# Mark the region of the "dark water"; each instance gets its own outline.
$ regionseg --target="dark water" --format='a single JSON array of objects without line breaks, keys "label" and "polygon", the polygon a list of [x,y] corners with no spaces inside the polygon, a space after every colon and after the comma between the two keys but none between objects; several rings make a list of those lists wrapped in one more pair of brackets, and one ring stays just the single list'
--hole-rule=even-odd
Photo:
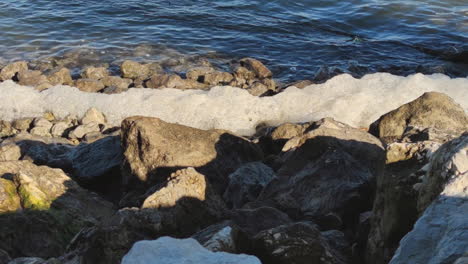
[{"label": "dark water", "polygon": [[4,62],[19,59],[48,61],[66,57],[78,64],[96,64],[101,61],[115,66],[124,59],[131,58],[143,61],[161,61],[170,70],[181,71],[191,62],[196,63],[201,58],[206,58],[218,66],[228,67],[231,60],[246,56],[256,57],[264,61],[273,71],[276,77],[285,81],[309,78],[321,79],[339,72],[349,72],[357,76],[378,71],[385,71],[403,75],[418,72],[428,73],[439,72],[454,76],[468,76],[468,0],[385,1],[381,0],[314,1],[310,0],[280,1],[248,0],[170,0],[166,1],[140,0],[72,0],[1,0],[0,5],[0,57]]}]

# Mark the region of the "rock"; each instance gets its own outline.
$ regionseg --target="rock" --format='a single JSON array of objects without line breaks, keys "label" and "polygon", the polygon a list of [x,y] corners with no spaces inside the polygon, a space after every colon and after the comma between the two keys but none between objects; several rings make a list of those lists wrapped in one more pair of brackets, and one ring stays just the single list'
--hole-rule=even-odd
[{"label": "rock", "polygon": [[90,122],[92,123],[89,123],[77,126],[74,130],[70,131],[69,135],[67,136],[71,139],[81,139],[87,134],[93,132],[100,132],[100,128],[99,124],[95,122]]},{"label": "rock", "polygon": [[0,264],[8,264],[11,260],[10,255],[9,257],[8,253],[1,249],[0,250]]},{"label": "rock", "polygon": [[81,75],[82,78],[85,79],[100,80],[104,78],[109,76],[109,72],[108,72],[107,68],[103,67],[89,67],[85,68]]},{"label": "rock", "polygon": [[257,77],[262,79],[264,78],[268,78],[272,77],[272,73],[263,63],[258,60],[251,58],[245,58],[240,60],[240,62],[241,66],[246,68],[251,71],[255,72],[255,73]]},{"label": "rock", "polygon": [[241,208],[245,203],[255,201],[262,190],[268,183],[276,177],[275,172],[271,168],[260,162],[254,162],[252,163],[248,163],[240,167],[236,171],[229,175],[229,184],[223,196],[224,200],[234,208]]},{"label": "rock", "polygon": [[8,264],[41,264],[45,263],[45,260],[40,258],[32,257],[23,257],[21,258],[16,258],[10,261]]},{"label": "rock", "polygon": [[132,80],[130,79],[122,78],[118,76],[106,76],[101,79],[102,82],[107,88],[112,87],[120,91],[126,91],[132,83]]},{"label": "rock", "polygon": [[234,75],[238,83],[239,87],[243,84],[248,80],[252,80],[256,78],[256,73],[252,71],[251,71],[245,67],[239,66],[241,67],[237,67],[234,72]]},{"label": "rock", "polygon": [[174,74],[153,74],[150,79],[146,83],[146,87],[151,88],[168,88],[183,89],[181,90],[188,89],[202,89],[206,87],[204,85],[193,80],[187,80],[183,79],[179,76]]},{"label": "rock", "polygon": [[17,189],[16,191],[17,186],[11,180],[4,178],[0,178],[0,214],[1,214],[9,212],[14,212],[22,209],[21,204],[21,202],[17,194]]},{"label": "rock", "polygon": [[300,80],[302,81],[297,81],[286,85],[286,87],[290,87],[293,86],[297,88],[302,89],[313,84],[315,84],[310,80]]},{"label": "rock", "polygon": [[11,123],[7,121],[1,120],[0,121],[0,138],[9,137],[14,135],[15,133],[15,129],[13,128]]},{"label": "rock", "polygon": [[224,130],[202,130],[181,125],[167,123],[157,118],[137,117],[126,118],[122,123],[122,143],[125,159],[123,167],[123,173],[124,181],[129,188],[133,183],[148,183],[163,179],[178,168],[193,167],[206,177],[218,193],[223,193],[227,185],[228,175],[244,163],[259,160],[263,157],[260,149],[252,143],[245,139],[234,135]]},{"label": "rock", "polygon": [[169,264],[190,263],[221,264],[262,264],[256,257],[242,254],[238,255],[222,252],[212,252],[204,248],[195,240],[190,238],[186,239],[176,239],[169,237],[162,237],[153,241],[141,241],[137,242],[122,260],[122,264],[140,264],[165,263]]},{"label": "rock", "polygon": [[92,143],[100,139],[105,137],[105,135],[100,132],[96,131],[88,133],[82,138],[82,139],[88,143]]},{"label": "rock", "polygon": [[198,232],[191,237],[196,239],[201,245],[210,251],[215,252],[219,252],[238,253],[238,248],[237,244],[239,229],[230,221],[226,221],[210,226],[201,231]]},{"label": "rock", "polygon": [[100,81],[99,80],[87,79],[78,79],[77,81],[76,79],[75,86],[80,90],[86,92],[98,92],[104,89],[105,88],[104,84]]},{"label": "rock", "polygon": [[34,135],[46,137],[50,137],[51,136],[50,131],[53,125],[51,122],[44,118],[35,118],[33,121],[33,127],[30,131],[31,134]]},{"label": "rock", "polygon": [[155,188],[149,191],[150,195],[145,199],[141,207],[142,209],[151,208],[165,211],[171,221],[163,223],[166,227],[176,223],[173,227],[174,230],[179,230],[183,233],[190,233],[194,226],[204,227],[217,222],[222,218],[226,209],[224,203],[218,195],[214,192],[206,181],[205,176],[199,173],[194,168],[189,168],[176,171],[171,175],[167,182],[161,184]]},{"label": "rock", "polygon": [[[44,166],[37,166],[28,161],[10,161],[8,162],[0,162],[0,175],[4,175],[3,179],[12,182],[16,187],[14,195],[19,199],[22,211],[16,211],[5,212],[0,215],[0,247],[9,253],[11,257],[34,256],[45,258],[59,255],[63,253],[67,244],[81,228],[90,224],[95,224],[113,214],[112,204],[106,202],[94,194],[83,189],[70,179],[62,170],[49,168]],[[21,231],[18,230],[17,226],[21,226]]]},{"label": "rock", "polygon": [[386,146],[387,152],[385,173],[377,178],[377,185],[376,196],[374,203],[367,244],[361,242],[360,248],[367,248],[365,255],[368,263],[388,263],[397,248],[401,238],[411,230],[418,217],[417,205],[418,190],[414,187],[421,184],[420,176],[424,175],[428,163],[430,158],[436,150],[440,147],[440,143],[427,141],[412,143],[392,143]]},{"label": "rock", "polygon": [[23,119],[18,119],[13,121],[12,124],[13,128],[20,131],[26,131],[30,129],[33,119],[31,118],[21,118]]},{"label": "rock", "polygon": [[398,249],[390,262],[391,264],[406,263],[453,263],[464,256],[468,247],[468,222],[466,216],[468,209],[468,134],[466,133],[460,137],[445,144],[432,156],[430,168],[424,180],[418,200],[418,209],[423,211],[422,215],[417,221],[412,230],[401,241]]},{"label": "rock", "polygon": [[316,263],[347,263],[343,256],[340,255],[336,249],[332,248],[318,230],[312,223],[304,222],[300,222],[281,226],[263,231],[258,234],[254,237],[254,246],[257,256],[265,263],[280,264],[299,263],[297,264]]},{"label": "rock", "polygon": [[6,81],[11,79],[19,72],[28,70],[28,65],[26,61],[18,61],[7,65],[7,66],[1,69],[0,74],[0,80]]},{"label": "rock", "polygon": [[211,67],[196,67],[198,68],[194,68],[187,72],[186,75],[187,79],[193,80],[201,82],[204,82],[205,78],[205,74],[206,75],[209,73],[215,72],[215,69]]},{"label": "rock", "polygon": [[233,80],[234,76],[231,74],[227,72],[219,72],[215,71],[215,72],[206,73],[203,77],[203,83],[210,85],[225,85],[229,83]]},{"label": "rock", "polygon": [[[125,92],[130,88],[125,88],[113,86],[110,86],[105,88],[102,91],[102,93],[109,94],[117,94]],[[141,88],[143,87],[138,87]]]},{"label": "rock", "polygon": [[410,141],[432,140],[437,139],[437,141],[446,141],[459,136],[464,132],[468,130],[468,117],[465,113],[463,108],[452,99],[445,94],[434,92],[428,92],[415,100],[396,109],[384,115],[372,124],[370,128],[370,132],[382,139],[385,143],[401,140],[406,137]]},{"label": "rock", "polygon": [[247,90],[251,95],[256,96],[260,96],[264,94],[269,90],[267,86],[259,82],[255,82],[254,84],[250,86]]},{"label": "rock", "polygon": [[18,145],[14,144],[12,144],[7,141],[8,142],[2,142],[0,145],[0,161],[10,161],[19,160],[21,157],[21,149]]},{"label": "rock", "polygon": [[319,121],[310,123],[305,133],[290,139],[282,149],[281,159],[283,164],[277,173],[278,177],[269,183],[259,196],[258,201],[274,206],[286,212],[295,219],[318,219],[331,213],[335,214],[346,223],[356,222],[360,212],[366,211],[371,208],[371,199],[373,195],[375,180],[382,174],[385,163],[385,151],[380,141],[368,133],[331,119],[323,119]]},{"label": "rock", "polygon": [[62,67],[62,68],[57,69],[52,71],[48,76],[48,81],[53,85],[68,85],[72,86],[74,83],[71,76],[70,70]]},{"label": "rock", "polygon": [[81,124],[84,125],[91,124],[89,123],[105,124],[106,122],[106,118],[102,112],[101,112],[97,109],[93,107],[91,108],[89,108],[84,115],[81,120]]},{"label": "rock", "polygon": [[54,137],[64,137],[67,131],[71,126],[69,123],[61,121],[54,124],[50,130],[51,135]]},{"label": "rock", "polygon": [[[26,70],[18,72],[17,79],[18,77],[18,83],[21,85],[37,87],[50,87],[51,85],[48,81],[47,77],[39,71]],[[43,89],[37,89],[40,90],[45,90]]]},{"label": "rock", "polygon": [[125,78],[135,79],[141,77],[141,78],[145,78],[149,77],[151,72],[149,67],[147,66],[149,65],[144,65],[134,61],[127,60],[122,63],[121,68],[122,76]]}]

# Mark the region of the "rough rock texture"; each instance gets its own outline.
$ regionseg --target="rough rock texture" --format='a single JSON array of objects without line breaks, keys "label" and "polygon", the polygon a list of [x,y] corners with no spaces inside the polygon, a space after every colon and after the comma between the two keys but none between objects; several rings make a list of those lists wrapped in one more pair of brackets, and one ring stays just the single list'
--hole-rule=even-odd
[{"label": "rough rock texture", "polygon": [[122,78],[118,76],[107,76],[101,79],[101,80],[103,84],[107,87],[113,87],[121,91],[123,91],[127,90],[132,83],[132,80],[130,79]]},{"label": "rough rock texture", "polygon": [[311,123],[304,134],[292,138],[285,144],[281,157],[283,166],[277,171],[278,178],[270,182],[259,196],[258,201],[277,207],[286,212],[294,218],[305,218],[319,220],[326,215],[335,214],[349,224],[356,221],[360,212],[367,211],[371,206],[370,202],[372,198],[375,179],[382,173],[385,162],[385,151],[380,141],[371,135],[363,131],[330,119],[324,119]]},{"label": "rough rock texture", "polygon": [[122,63],[121,68],[122,76],[125,78],[135,79],[141,77],[141,78],[145,78],[149,77],[151,71],[148,65],[144,65],[137,62],[127,60]]},{"label": "rough rock texture", "polygon": [[344,257],[339,254],[336,249],[330,246],[325,238],[321,234],[314,224],[310,222],[299,222],[280,226],[260,232],[254,238],[254,247],[256,250],[256,255],[261,259],[263,263],[280,264],[289,264],[328,263],[346,263]]},{"label": "rough rock texture", "polygon": [[14,127],[10,122],[6,121],[0,120],[0,138],[7,137],[11,136],[15,134]]},{"label": "rough rock texture", "polygon": [[371,125],[370,132],[386,142],[400,140],[405,137],[412,141],[418,140],[432,140],[442,138],[450,139],[459,136],[464,132],[468,130],[468,117],[461,106],[456,103],[453,99],[444,94],[436,92],[428,92],[415,100],[396,109],[384,115]]},{"label": "rough rock texture", "polygon": [[31,124],[33,120],[32,118],[23,118],[21,119],[17,119],[14,121],[12,123],[13,128],[20,131],[26,131],[30,129]]},{"label": "rough rock texture", "polygon": [[[0,247],[9,253],[11,257],[30,256],[42,257],[46,258],[59,255],[64,251],[65,247],[74,235],[84,226],[94,223],[113,214],[112,205],[80,187],[67,176],[62,170],[49,168],[44,166],[37,166],[28,161],[13,161],[9,162],[0,162],[0,172],[2,183],[5,179],[16,186],[16,192],[9,194],[19,198],[22,212],[15,211],[5,212],[0,216]],[[20,225],[22,232],[17,232]]]},{"label": "rough rock texture", "polygon": [[105,86],[101,81],[92,79],[78,79],[77,81],[76,79],[75,86],[80,90],[86,92],[97,92],[102,90],[106,87]]},{"label": "rough rock texture", "polygon": [[236,171],[229,175],[229,184],[223,196],[224,200],[234,208],[241,208],[245,203],[254,201],[258,196],[264,187],[277,176],[271,168],[260,162],[254,162],[252,163],[248,163],[237,169]]},{"label": "rough rock texture", "polygon": [[215,72],[215,69],[211,67],[195,67],[197,68],[190,69],[186,74],[187,79],[196,80],[194,81],[199,81],[203,82],[205,75],[207,75],[209,73]]},{"label": "rough rock texture", "polygon": [[430,168],[424,180],[418,200],[418,210],[424,211],[414,226],[413,230],[402,239],[399,247],[391,261],[390,264],[409,263],[446,264],[453,263],[465,254],[468,247],[468,222],[466,217],[468,210],[468,133],[458,138],[445,144],[432,156]]},{"label": "rough rock texture", "polygon": [[27,70],[23,71],[20,71],[17,76],[18,80],[18,84],[28,86],[32,86],[38,88],[42,88],[38,90],[43,90],[43,88],[52,86],[49,82],[47,76],[43,75],[41,71],[36,71]]},{"label": "rough rock texture", "polygon": [[272,77],[272,73],[263,63],[258,60],[251,58],[245,58],[240,61],[241,66],[245,67],[249,70],[255,72],[256,76],[259,78],[268,78]]},{"label": "rough rock texture", "polygon": [[233,75],[227,72],[222,72],[214,71],[216,72],[211,72],[204,75],[203,78],[203,83],[210,85],[224,85],[230,83],[233,79],[234,78]]},{"label": "rough rock texture", "polygon": [[163,263],[170,264],[193,263],[218,264],[262,264],[256,257],[242,254],[238,255],[222,252],[212,252],[204,248],[195,240],[190,238],[186,239],[176,239],[169,237],[162,237],[153,241],[141,241],[136,243],[129,252],[122,260],[122,264],[150,264]]},{"label": "rough rock texture", "polygon": [[71,76],[70,70],[66,68],[58,68],[60,69],[53,70],[48,76],[48,81],[53,85],[73,85],[74,83]]},{"label": "rough rock texture", "polygon": [[196,239],[202,246],[209,250],[213,252],[219,252],[219,251],[231,253],[238,253],[238,247],[237,243],[239,243],[238,238],[239,232],[239,228],[230,221],[226,221],[210,226],[198,232],[191,237]]},{"label": "rough rock texture", "polygon": [[98,124],[105,124],[106,122],[106,118],[104,114],[96,108],[92,107],[93,108],[88,109],[84,115],[81,120],[81,124],[85,125],[90,123],[94,122]]},{"label": "rough rock texture", "polygon": [[71,131],[70,132],[68,135],[69,138],[74,139],[82,139],[86,134],[94,132],[100,132],[101,129],[99,123],[95,122],[91,122],[89,123],[77,126],[76,128]]},{"label": "rough rock texture", "polygon": [[86,79],[90,79],[99,80],[104,78],[108,76],[109,74],[107,68],[103,67],[88,67],[84,69],[81,75],[82,78]]},{"label": "rough rock texture", "polygon": [[14,182],[10,180],[4,178],[0,178],[0,214],[8,212],[14,212],[21,209],[21,203],[20,199],[17,194],[16,186]]},{"label": "rough rock texture", "polygon": [[175,124],[167,123],[157,118],[137,117],[129,117],[122,122],[122,143],[125,159],[123,167],[123,176],[128,187],[130,182],[146,182],[157,181],[165,178],[171,172],[184,167],[194,167],[201,173],[206,176],[208,180],[219,193],[223,192],[227,185],[228,175],[244,163],[261,159],[262,155],[261,150],[252,143],[245,139],[234,135],[222,130],[202,130]]},{"label": "rough rock texture", "polygon": [[151,88],[168,88],[183,89],[181,90],[188,89],[202,89],[206,86],[194,80],[188,79],[182,79],[179,75],[173,74],[153,74],[150,79],[146,83],[146,87]]},{"label": "rough rock texture", "polygon": [[19,72],[28,70],[28,65],[26,61],[18,61],[7,65],[7,66],[1,69],[0,74],[0,80],[4,80],[3,81],[11,79]]}]

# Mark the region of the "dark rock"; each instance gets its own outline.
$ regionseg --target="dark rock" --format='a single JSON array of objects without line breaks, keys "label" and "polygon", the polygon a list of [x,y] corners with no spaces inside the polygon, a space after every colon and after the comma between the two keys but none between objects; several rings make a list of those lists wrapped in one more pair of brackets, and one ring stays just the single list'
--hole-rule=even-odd
[{"label": "dark rock", "polygon": [[210,226],[198,232],[191,237],[196,239],[202,246],[209,250],[213,252],[220,252],[238,253],[238,242],[239,228],[234,224],[230,221],[223,221],[223,222]]}]

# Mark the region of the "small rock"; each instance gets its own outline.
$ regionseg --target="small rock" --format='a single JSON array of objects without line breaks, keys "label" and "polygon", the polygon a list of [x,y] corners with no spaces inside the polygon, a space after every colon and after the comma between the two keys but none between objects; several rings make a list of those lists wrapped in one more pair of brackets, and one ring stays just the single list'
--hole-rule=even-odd
[{"label": "small rock", "polygon": [[30,131],[31,134],[39,136],[49,137],[51,136],[50,131],[53,125],[51,122],[44,118],[35,118],[33,122],[33,127]]},{"label": "small rock", "polygon": [[0,144],[0,161],[10,161],[19,160],[21,157],[22,156],[21,147],[16,144],[12,144],[3,142],[3,143]]},{"label": "small rock", "polygon": [[7,137],[11,136],[15,134],[14,128],[12,126],[10,122],[6,121],[0,120],[0,138]]},{"label": "small rock", "polygon": [[77,127],[69,133],[68,137],[71,139],[81,139],[87,134],[93,132],[100,132],[100,128],[99,124],[95,122],[92,122],[87,124],[81,125]]},{"label": "small rock", "polygon": [[104,89],[105,87],[103,83],[101,81],[89,79],[78,79],[75,83],[76,87],[80,90],[86,92],[98,92]]},{"label": "small rock", "polygon": [[69,69],[63,67],[57,70],[52,71],[48,76],[48,81],[53,85],[70,85],[70,86],[74,84],[72,79],[71,74]]},{"label": "small rock", "polygon": [[313,84],[314,83],[310,80],[300,80],[302,81],[298,81],[291,83],[287,84],[286,87],[290,87],[293,86],[297,88],[302,89]]},{"label": "small rock", "polygon": [[107,87],[114,87],[122,91],[123,91],[127,90],[130,85],[131,85],[132,81],[131,79],[122,78],[118,76],[107,76],[101,79],[101,80],[103,84]]},{"label": "small rock", "polygon": [[216,71],[213,68],[209,67],[196,67],[198,68],[194,68],[187,72],[186,75],[187,79],[203,82],[204,82],[203,78],[209,73]]},{"label": "small rock", "polygon": [[52,122],[56,119],[54,114],[53,113],[48,111],[49,112],[45,112],[42,117],[51,122]]},{"label": "small rock", "polygon": [[11,79],[19,72],[28,70],[28,65],[26,61],[19,61],[9,64],[3,68],[0,72],[0,80],[4,80],[3,81]]},{"label": "small rock", "polygon": [[86,134],[83,139],[88,143],[91,143],[103,138],[104,136],[101,132],[95,131]]},{"label": "small rock", "polygon": [[204,83],[210,85],[227,84],[231,82],[234,78],[235,77],[231,74],[227,72],[211,72],[206,74],[205,73],[203,80]]},{"label": "small rock", "polygon": [[8,264],[42,264],[46,261],[44,259],[32,257],[24,257],[20,258],[16,258],[10,261]]},{"label": "small rock", "polygon": [[255,82],[254,84],[250,86],[247,90],[251,95],[255,96],[259,96],[265,93],[269,90],[267,86],[259,82]]},{"label": "small rock", "polygon": [[88,79],[99,80],[104,78],[108,76],[109,74],[107,68],[103,67],[86,67],[80,76],[84,79]]},{"label": "small rock", "polygon": [[150,69],[148,65],[144,65],[134,61],[127,60],[122,63],[121,68],[122,76],[125,78],[135,79],[140,77],[142,78],[148,78],[151,72]]},{"label": "small rock", "polygon": [[255,72],[256,76],[259,78],[268,78],[272,77],[272,73],[263,63],[258,60],[251,58],[245,58],[240,60],[240,64],[244,67],[251,71]]},{"label": "small rock", "polygon": [[208,227],[198,232],[191,237],[196,240],[207,249],[213,252],[222,252],[237,253],[237,247],[236,243],[238,242],[239,229],[230,221],[224,221],[224,222],[214,225]]},{"label": "small rock", "polygon": [[67,129],[71,128],[70,127],[69,123],[61,121],[62,122],[58,122],[52,126],[51,131],[52,136],[56,137],[60,137],[64,136],[65,133]]},{"label": "small rock", "polygon": [[235,77],[238,81],[239,83],[239,80],[247,80],[255,79],[256,75],[255,72],[251,71],[248,69],[244,67],[240,66],[235,69],[234,74]]},{"label": "small rock", "polygon": [[91,108],[89,108],[81,120],[81,124],[84,125],[91,123],[104,124],[106,123],[106,119],[103,113],[101,112],[97,109],[93,107]]},{"label": "small rock", "polygon": [[20,131],[25,131],[29,130],[33,120],[30,118],[24,118],[20,119],[14,120],[12,124],[14,128]]},{"label": "small rock", "polygon": [[[41,86],[41,88],[45,87],[49,87],[51,86],[46,76],[43,75],[41,71],[23,70],[25,71],[20,71],[17,76],[19,85],[31,86],[36,87]],[[37,89],[40,90],[45,90],[43,89]]]}]

